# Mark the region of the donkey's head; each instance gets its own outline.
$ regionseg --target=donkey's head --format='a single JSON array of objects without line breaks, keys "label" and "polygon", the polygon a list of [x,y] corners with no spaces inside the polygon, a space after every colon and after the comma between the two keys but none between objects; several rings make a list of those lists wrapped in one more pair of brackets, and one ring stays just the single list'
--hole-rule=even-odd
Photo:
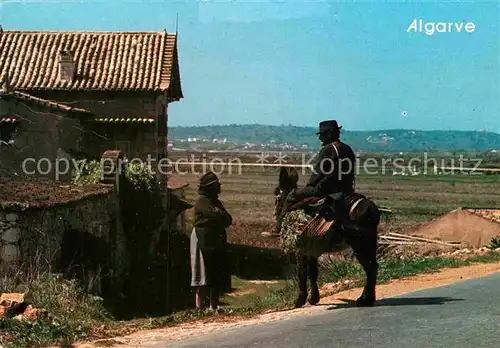
[{"label": "donkey's head", "polygon": [[298,187],[298,183],[299,175],[297,170],[293,167],[281,167],[279,175],[278,186],[274,189],[275,201],[275,209],[274,214],[277,218],[279,216],[282,209],[285,201],[289,193],[294,190]]}]

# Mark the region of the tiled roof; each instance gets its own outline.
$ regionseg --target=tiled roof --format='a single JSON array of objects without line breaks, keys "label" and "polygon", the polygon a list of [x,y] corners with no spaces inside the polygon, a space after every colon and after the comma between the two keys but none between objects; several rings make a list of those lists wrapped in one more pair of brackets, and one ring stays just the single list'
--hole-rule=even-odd
[{"label": "tiled roof", "polygon": [[[61,32],[39,31],[0,31],[0,82],[6,80],[12,88],[20,90],[40,89],[59,90],[117,90],[165,91],[173,84],[172,88],[176,91],[173,99],[183,98],[180,86],[180,75],[178,71],[177,48],[177,34],[168,34],[165,30],[161,32]],[[72,51],[76,67],[76,77],[71,81],[59,80],[59,53],[66,50]]]},{"label": "tiled roof", "polygon": [[105,118],[95,118],[93,121],[101,123],[135,123],[133,124],[142,123],[151,124],[155,122],[155,119],[153,118],[130,117],[124,118],[116,117],[118,118],[112,117],[109,117]]}]

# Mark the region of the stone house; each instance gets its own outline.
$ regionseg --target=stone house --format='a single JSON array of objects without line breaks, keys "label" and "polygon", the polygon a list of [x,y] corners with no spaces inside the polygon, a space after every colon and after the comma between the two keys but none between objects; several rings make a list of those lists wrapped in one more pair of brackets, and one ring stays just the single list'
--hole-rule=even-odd
[{"label": "stone house", "polygon": [[[60,32],[38,31],[5,31],[0,29],[0,85],[5,82],[11,89],[63,105],[88,111],[94,116],[82,120],[84,131],[80,149],[87,157],[99,158],[106,149],[119,149],[128,157],[139,157],[146,158],[148,154],[156,154],[158,147],[166,149],[166,141],[169,103],[183,99],[180,78],[178,56],[177,34],[168,33],[165,29],[160,32]],[[156,141],[157,130],[164,134],[159,134],[160,144]],[[156,127],[157,124],[165,124],[164,128]]]},{"label": "stone house", "polygon": [[[0,171],[3,176],[31,176],[44,177],[57,180],[71,179],[70,154],[78,153],[81,147],[84,131],[81,124],[82,120],[90,119],[92,115],[88,110],[72,107],[42,99],[23,92],[11,91],[4,85],[0,91]],[[62,162],[64,157],[67,162]]]}]

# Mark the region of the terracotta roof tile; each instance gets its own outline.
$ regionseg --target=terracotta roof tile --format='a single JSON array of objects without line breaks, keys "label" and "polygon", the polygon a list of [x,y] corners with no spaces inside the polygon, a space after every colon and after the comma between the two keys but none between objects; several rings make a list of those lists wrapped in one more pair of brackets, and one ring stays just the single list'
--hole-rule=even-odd
[{"label": "terracotta roof tile", "polygon": [[[7,78],[10,86],[16,89],[87,90],[134,90],[163,91],[169,88],[172,75],[178,75],[178,71],[173,74],[172,69],[178,69],[177,63],[176,34],[167,34],[166,31],[160,32],[66,32],[2,31],[0,35],[0,82]],[[76,67],[76,78],[72,81],[59,80],[59,53],[64,50],[72,51]]]},{"label": "terracotta roof tile", "polygon": [[119,118],[112,117],[108,117],[106,118],[96,118],[95,117],[94,122],[107,123],[133,123],[135,124],[140,123],[151,124],[155,122],[155,118],[141,117],[121,117],[123,118],[117,117]]}]

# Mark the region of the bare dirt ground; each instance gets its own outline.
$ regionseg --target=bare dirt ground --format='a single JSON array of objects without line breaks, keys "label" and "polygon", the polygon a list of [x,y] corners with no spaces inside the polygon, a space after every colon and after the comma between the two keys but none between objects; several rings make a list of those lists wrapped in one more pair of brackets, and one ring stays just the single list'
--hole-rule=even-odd
[{"label": "bare dirt ground", "polygon": [[[75,344],[75,348],[118,347],[122,348],[137,347],[151,347],[160,343],[166,343],[192,336],[206,334],[230,328],[241,327],[259,323],[281,320],[297,316],[304,316],[326,310],[330,306],[337,304],[345,303],[342,299],[354,300],[361,294],[361,287],[340,292],[322,299],[319,306],[308,306],[301,309],[269,313],[249,318],[239,318],[229,317],[211,318],[205,321],[183,324],[173,327],[137,332],[127,336],[97,341],[92,343]],[[378,286],[377,295],[378,299],[402,295],[410,292],[447,285],[458,281],[487,276],[500,271],[500,262],[491,264],[475,264],[467,267],[446,269],[436,273],[414,276],[393,281],[387,284]]]},{"label": "bare dirt ground", "polygon": [[500,214],[499,209],[463,209],[459,208],[441,216],[434,220],[421,225],[414,229],[409,229],[407,233],[409,234],[421,236],[432,239],[437,239],[445,241],[459,241],[471,247],[478,248],[488,245],[490,240],[500,234],[500,223],[498,222]]}]

